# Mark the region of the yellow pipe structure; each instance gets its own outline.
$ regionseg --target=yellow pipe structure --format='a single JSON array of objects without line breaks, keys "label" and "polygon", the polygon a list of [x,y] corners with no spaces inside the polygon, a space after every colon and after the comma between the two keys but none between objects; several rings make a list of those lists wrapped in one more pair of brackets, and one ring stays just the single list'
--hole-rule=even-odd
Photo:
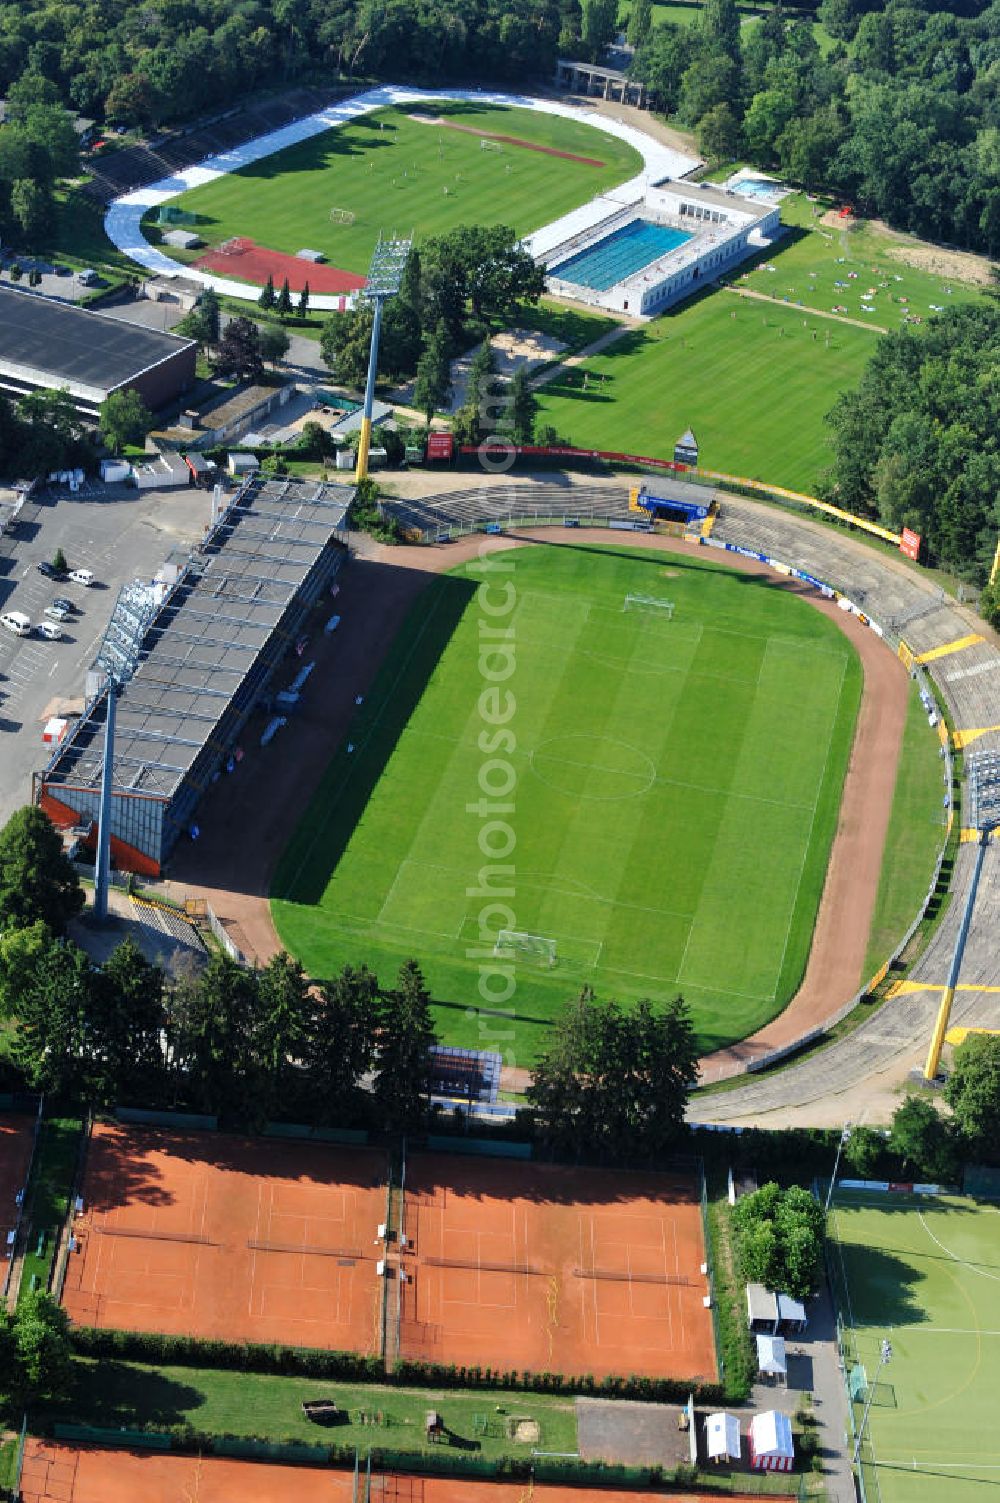
[{"label": "yellow pipe structure", "polygon": [[994,584],[1000,571],[1000,537],[998,537],[992,568],[989,578],[989,582],[991,586]]},{"label": "yellow pipe structure", "polygon": [[368,462],[372,425],[372,419],[364,415],[361,422],[356,462],[355,479],[356,483],[366,478],[368,474]]},{"label": "yellow pipe structure", "polygon": [[942,1050],[948,1028],[955,991],[954,986],[945,986],[924,1068],[924,1080],[930,1084],[937,1078]]}]

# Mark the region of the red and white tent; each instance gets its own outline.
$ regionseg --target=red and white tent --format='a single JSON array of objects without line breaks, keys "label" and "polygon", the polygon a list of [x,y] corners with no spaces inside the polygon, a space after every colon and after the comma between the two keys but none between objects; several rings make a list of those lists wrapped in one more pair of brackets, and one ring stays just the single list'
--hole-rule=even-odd
[{"label": "red and white tent", "polygon": [[754,1417],[749,1427],[749,1443],[751,1467],[756,1470],[791,1472],[794,1464],[794,1450],[790,1418],[778,1411],[768,1411]]}]

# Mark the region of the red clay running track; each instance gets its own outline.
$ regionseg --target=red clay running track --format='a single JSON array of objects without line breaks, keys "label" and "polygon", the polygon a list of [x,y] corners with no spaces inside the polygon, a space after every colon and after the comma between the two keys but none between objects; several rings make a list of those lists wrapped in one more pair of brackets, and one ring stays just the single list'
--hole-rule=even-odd
[{"label": "red clay running track", "polygon": [[376,1353],[380,1348],[381,1279],[377,1278],[374,1239],[385,1214],[386,1160],[377,1151],[235,1137],[221,1134],[98,1125],[89,1146],[83,1193],[84,1209],[73,1225],[78,1249],[70,1258],[62,1303],[73,1321],[79,1324]]},{"label": "red clay running track", "polygon": [[[253,1463],[224,1459],[77,1447],[29,1437],[22,1476],[22,1503],[272,1503],[294,1497],[296,1503],[352,1503],[353,1474],[320,1468]],[[628,1492],[539,1486],[531,1490],[525,1483],[492,1483],[449,1478],[373,1477],[372,1503],[524,1503],[530,1495],[531,1503],[714,1503],[704,1495]]]},{"label": "red clay running track", "polygon": [[197,267],[240,279],[262,287],[270,274],[279,289],[286,277],[291,291],[300,293],[307,282],[311,293],[324,294],[350,293],[366,286],[366,278],[328,265],[310,262],[288,254],[256,245],[252,240],[244,239],[240,242],[244,248],[232,254],[217,249],[207,252],[194,263]]},{"label": "red clay running track", "polygon": [[403,1358],[602,1376],[623,1373],[714,1381],[716,1376],[711,1315],[702,1305],[707,1286],[700,1269],[705,1257],[699,1201],[694,1176],[628,1173],[419,1153],[408,1158],[404,1217],[408,1244],[399,1348]]}]

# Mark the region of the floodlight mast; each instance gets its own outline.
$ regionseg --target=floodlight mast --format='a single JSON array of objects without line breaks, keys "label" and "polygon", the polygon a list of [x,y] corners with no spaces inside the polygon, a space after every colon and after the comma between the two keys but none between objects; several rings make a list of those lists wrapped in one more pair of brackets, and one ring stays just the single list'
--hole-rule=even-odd
[{"label": "floodlight mast", "polygon": [[107,702],[95,874],[94,916],[99,923],[107,920],[110,871],[110,831],[113,788],[114,744],[117,700],[138,665],[141,644],[157,608],[153,591],[137,581],[121,587],[96,663],[105,674]]},{"label": "floodlight mast", "polygon": [[355,481],[359,482],[367,477],[372,425],[373,407],[383,305],[386,300],[398,293],[412,244],[412,238],[384,240],[380,238],[373,253],[366,285],[362,296],[373,303],[373,322],[363,410],[356,464]]}]

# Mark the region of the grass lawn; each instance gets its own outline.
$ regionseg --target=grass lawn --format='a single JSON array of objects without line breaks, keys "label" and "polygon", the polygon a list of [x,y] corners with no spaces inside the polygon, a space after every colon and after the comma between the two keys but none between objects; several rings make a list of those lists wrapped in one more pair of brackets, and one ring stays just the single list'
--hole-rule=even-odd
[{"label": "grass lawn", "polygon": [[[889,1503],[984,1503],[996,1493],[997,1453],[993,1429],[1000,1370],[1000,1287],[996,1270],[996,1207],[957,1197],[864,1196],[841,1191],[831,1219],[832,1263],[851,1357],[863,1363],[869,1381],[874,1379],[881,1339],[891,1340],[891,1363],[883,1369],[871,1408],[863,1459],[867,1497]],[[861,1403],[854,1404],[855,1425],[861,1421]]]},{"label": "grass lawn", "polygon": [[[364,959],[386,979],[411,954],[423,964],[437,1004],[436,1023],[444,1040],[464,1045],[480,1044],[490,1023],[473,1009],[483,945],[489,959],[495,929],[512,928],[556,942],[554,965],[544,945],[498,961],[517,977],[512,1008],[519,1064],[530,1064],[546,1041],[545,1025],[584,982],[623,999],[687,997],[704,1049],[745,1036],[784,1006],[802,976],[837,813],[862,680],[857,657],[838,629],[804,602],[716,563],[618,548],[566,546],[520,550],[513,558],[515,667],[508,684],[515,700],[509,821],[517,844],[511,860],[512,918],[481,913],[480,814],[472,814],[488,758],[481,746],[480,690],[474,568],[442,576],[424,594],[351,732],[354,755],[339,751],[277,871],[271,904],[282,941],[317,978]],[[675,614],[622,608],[628,592],[673,600]]]},{"label": "grass lawn", "polygon": [[930,728],[915,684],[911,686],[904,737],[883,858],[878,894],[869,938],[864,977],[870,977],[892,951],[914,917],[928,889],[935,862],[944,837],[942,764],[937,734]]},{"label": "grass lawn", "polygon": [[717,290],[623,337],[605,351],[564,372],[538,392],[540,422],[552,424],[561,437],[574,444],[671,458],[676,439],[689,426],[697,435],[702,466],[810,492],[829,458],[824,417],[841,391],[855,386],[876,344],[868,330],[803,316],[800,311],[741,299]]},{"label": "grass lawn", "polygon": [[52,1118],[44,1122],[35,1155],[27,1194],[28,1250],[24,1258],[19,1297],[30,1291],[33,1276],[37,1279],[36,1288],[46,1288],[61,1229],[67,1213],[79,1149],[82,1124],[78,1119]]},{"label": "grass lawn", "polygon": [[[58,1415],[80,1423],[114,1427],[190,1425],[203,1432],[267,1437],[356,1447],[362,1454],[377,1445],[414,1451],[428,1450],[423,1423],[427,1408],[437,1408],[449,1429],[485,1458],[528,1454],[531,1446],[506,1438],[506,1418],[533,1418],[540,1427],[540,1437],[530,1444],[547,1451],[570,1452],[577,1450],[576,1408],[572,1399],[543,1395],[345,1385],[335,1382],[176,1366],[158,1367],[129,1362],[77,1360],[73,1390]],[[350,1421],[327,1430],[308,1421],[301,1412],[302,1400],[329,1397],[349,1413]],[[476,1415],[486,1416],[491,1434],[476,1435],[474,1421]],[[381,1415],[381,1423],[363,1423],[362,1416]]]},{"label": "grass lawn", "polygon": [[[379,233],[413,229],[418,240],[466,224],[509,223],[520,235],[536,229],[642,170],[641,156],[627,144],[589,125],[530,110],[443,101],[433,103],[433,114],[478,131],[506,134],[603,162],[599,167],[504,143],[500,151],[483,151],[480,136],[416,121],[405,108],[380,110],[288,149],[172,200],[174,204],[199,216],[199,232],[211,245],[243,234],[272,249],[293,253],[306,246],[322,250],[336,267],[364,274]],[[353,225],[331,224],[331,208],[350,210],[355,216]]]}]

